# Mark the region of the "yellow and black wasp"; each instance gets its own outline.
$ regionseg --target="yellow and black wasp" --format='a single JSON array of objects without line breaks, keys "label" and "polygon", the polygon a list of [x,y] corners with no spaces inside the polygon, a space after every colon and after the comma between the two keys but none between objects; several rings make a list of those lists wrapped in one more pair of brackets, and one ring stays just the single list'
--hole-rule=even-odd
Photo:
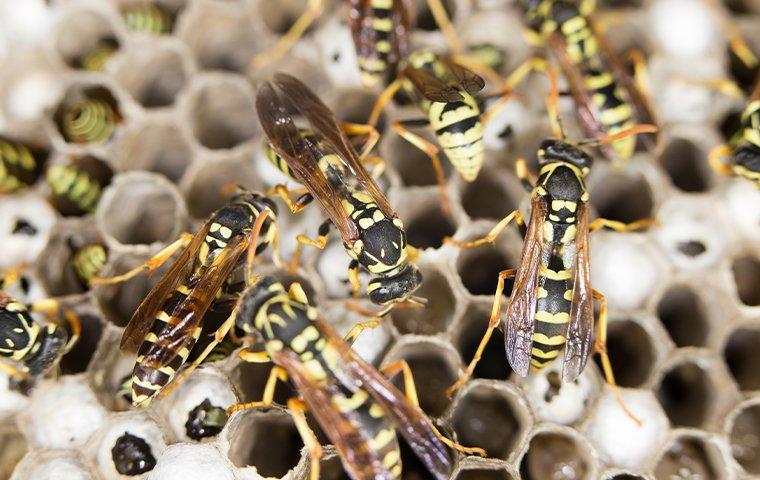
[{"label": "yellow and black wasp", "polygon": [[20,302],[0,291],[0,356],[10,359],[14,364],[0,362],[0,368],[13,376],[21,378],[31,377],[35,378],[45,373],[57,364],[60,359],[78,340],[81,328],[77,315],[69,309],[63,309],[62,313],[67,325],[60,325],[53,321],[43,326],[32,317],[32,312],[42,312],[48,315],[59,310],[57,300],[41,300],[30,305]]},{"label": "yellow and black wasp", "polygon": [[[612,135],[630,128],[637,124],[656,124],[655,115],[647,98],[612,51],[600,29],[591,16],[595,6],[595,0],[584,0],[577,4],[571,1],[555,0],[523,0],[522,5],[526,22],[531,31],[530,39],[547,46],[561,70],[576,104],[576,116],[587,137],[598,138]],[[631,159],[636,147],[636,137],[628,136],[608,144],[598,146],[607,159],[619,164]],[[532,69],[545,70],[546,66],[544,60],[533,58],[515,71],[506,82],[507,88],[511,88]],[[657,141],[655,137],[648,139],[651,147]]]},{"label": "yellow and black wasp", "polygon": [[[621,137],[656,130],[652,125],[638,125],[592,142],[570,143],[559,128],[554,132],[557,138],[544,140],[537,151],[539,170],[536,184],[531,183],[525,160],[517,160],[517,175],[531,195],[530,217],[526,226],[520,211],[516,210],[499,222],[485,237],[470,241],[456,241],[448,237],[445,241],[462,247],[473,247],[492,242],[513,219],[526,232],[518,268],[502,271],[499,276],[489,327],[464,376],[450,388],[449,393],[462,385],[471,375],[493,331],[500,323],[501,298],[506,278],[515,277],[514,285],[503,322],[507,357],[512,368],[519,376],[526,376],[530,370],[539,371],[555,360],[564,349],[562,380],[573,381],[584,368],[593,343],[601,358],[605,375],[609,384],[614,387],[615,381],[606,349],[607,306],[604,295],[590,287],[590,258],[588,234],[604,226],[622,232],[653,225],[652,219],[645,219],[629,224],[601,218],[589,222],[589,196],[584,180],[591,170],[592,160],[578,145],[614,141]],[[554,72],[550,70],[552,89],[549,105],[551,114],[556,117],[558,96]],[[594,298],[601,303],[594,344]]]},{"label": "yellow and black wasp", "polygon": [[71,257],[70,264],[79,282],[83,288],[87,288],[92,280],[96,278],[103,271],[108,259],[108,251],[106,246],[100,242],[87,242],[78,247],[70,238],[69,243],[69,247],[73,253]]},{"label": "yellow and black wasp", "polygon": [[0,135],[0,193],[10,193],[27,188],[36,182],[43,170],[49,154],[47,150],[35,146],[24,144]]},{"label": "yellow and black wasp", "polygon": [[317,313],[298,282],[288,288],[271,277],[264,277],[250,287],[241,295],[235,314],[237,328],[248,335],[262,337],[265,349],[259,352],[244,350],[240,354],[245,361],[274,363],[262,400],[230,406],[228,412],[272,405],[277,381],[291,379],[302,400],[292,398],[286,403],[311,456],[311,480],[319,479],[319,463],[322,452],[320,444],[308,425],[304,413],[308,409],[337,450],[346,472],[353,480],[400,479],[402,474],[401,456],[395,428],[400,430],[405,439],[436,479],[449,479],[453,464],[446,446],[471,454],[485,454],[482,450],[463,447],[442,436],[418,406],[411,371],[403,360],[390,364],[383,369],[387,374],[403,373],[407,398],[382,375],[358,356]]},{"label": "yellow and black wasp", "polygon": [[46,173],[46,179],[51,191],[51,203],[63,216],[75,216],[87,214],[94,211],[103,189],[109,184],[113,176],[113,170],[103,161],[91,156],[84,156],[72,159],[67,164],[55,164],[48,167]]},{"label": "yellow and black wasp", "polygon": [[142,1],[129,6],[122,11],[122,15],[127,28],[133,31],[157,35],[163,34],[171,32],[173,24],[173,17],[169,11],[158,4],[146,1]]},{"label": "yellow and black wasp", "polygon": [[[422,280],[420,270],[413,264],[402,223],[378,187],[364,168],[358,155],[332,112],[306,85],[290,75],[279,73],[274,76],[273,83],[265,82],[259,89],[256,100],[257,112],[263,128],[270,144],[287,166],[283,171],[302,184],[313,198],[317,199],[342,237],[346,251],[351,258],[350,276],[355,292],[359,288],[358,267],[362,266],[374,276],[367,285],[367,292],[374,303],[388,305],[409,299]],[[318,138],[304,134],[295,125],[274,85],[279,89],[309,122]],[[320,229],[320,242],[299,238],[302,242],[324,248],[329,222]]]},{"label": "yellow and black wasp", "polygon": [[[145,263],[124,274],[106,279],[100,278],[92,280],[91,284],[112,284],[127,280],[144,270],[155,270],[175,252],[181,249],[181,253],[135,311],[124,332],[121,343],[122,351],[137,351],[136,362],[132,377],[132,401],[135,406],[145,406],[172,381],[180,368],[187,362],[191,351],[201,335],[203,319],[208,310],[231,311],[240,292],[253,279],[252,264],[255,255],[277,240],[276,209],[274,203],[265,196],[239,189],[228,203],[213,214],[195,234],[186,234]],[[214,334],[214,341],[195,359],[190,370],[199,364],[227,334],[231,326],[231,320],[224,322]]]}]

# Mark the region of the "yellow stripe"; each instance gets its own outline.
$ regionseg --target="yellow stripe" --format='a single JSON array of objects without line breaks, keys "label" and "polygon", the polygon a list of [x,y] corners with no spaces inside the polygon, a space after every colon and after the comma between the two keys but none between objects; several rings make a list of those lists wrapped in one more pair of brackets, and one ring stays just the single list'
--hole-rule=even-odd
[{"label": "yellow stripe", "polygon": [[135,376],[132,377],[132,382],[133,386],[136,385],[146,389],[153,390],[157,390],[161,388],[161,386],[159,385],[153,384],[149,382],[140,380],[140,379]]},{"label": "yellow stripe", "polygon": [[571,278],[571,273],[567,270],[554,271],[545,266],[541,266],[540,271],[541,275],[549,279],[554,280],[567,280]]},{"label": "yellow stripe", "polygon": [[554,314],[544,311],[536,311],[534,318],[539,321],[546,323],[555,324],[565,324],[570,321],[570,317],[569,313],[565,312],[561,312]]},{"label": "yellow stripe", "polygon": [[613,77],[607,72],[602,72],[596,75],[590,75],[586,77],[584,81],[585,85],[588,89],[594,90],[598,90],[608,86],[614,82]]},{"label": "yellow stripe", "polygon": [[387,468],[390,468],[397,464],[400,458],[399,451],[394,449],[386,454],[382,461],[383,465]]},{"label": "yellow stripe", "polygon": [[537,359],[533,358],[532,358],[530,364],[531,362],[531,366],[538,370],[542,369],[552,362],[554,360],[541,361]]},{"label": "yellow stripe", "polygon": [[335,397],[333,401],[342,411],[346,412],[355,410],[359,407],[364,404],[368,397],[368,395],[365,391],[361,390],[357,390],[351,397]]},{"label": "yellow stripe", "polygon": [[383,429],[376,435],[372,442],[372,447],[377,450],[379,450],[383,448],[396,438],[395,429]]},{"label": "yellow stripe", "polygon": [[556,358],[559,354],[561,350],[553,350],[546,352],[540,349],[534,347],[531,351],[531,354],[536,357],[538,357],[542,359],[546,359],[550,360]]},{"label": "yellow stripe", "polygon": [[616,107],[611,109],[606,109],[601,112],[601,121],[606,125],[610,125],[619,123],[627,120],[631,118],[632,114],[631,108],[628,104],[624,103]]},{"label": "yellow stripe", "polygon": [[393,24],[390,18],[372,18],[372,27],[376,30],[380,31],[389,32],[393,29]]},{"label": "yellow stripe", "polygon": [[550,337],[542,333],[538,332],[534,332],[532,338],[534,342],[537,342],[547,346],[557,346],[562,345],[566,342],[566,338],[562,335],[558,335]]}]

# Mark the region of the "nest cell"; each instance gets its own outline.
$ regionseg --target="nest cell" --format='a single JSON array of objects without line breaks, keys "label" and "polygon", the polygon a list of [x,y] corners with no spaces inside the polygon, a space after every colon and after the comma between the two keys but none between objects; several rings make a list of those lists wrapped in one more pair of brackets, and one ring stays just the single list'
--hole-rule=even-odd
[{"label": "nest cell", "polygon": [[260,183],[253,164],[247,158],[226,158],[200,163],[188,173],[187,181],[186,196],[189,212],[192,217],[202,219],[207,217],[213,212],[227,203],[229,196],[224,194],[224,188],[232,184],[236,184],[252,190],[257,190]]},{"label": "nest cell", "polygon": [[59,133],[65,141],[70,144],[89,145],[100,144],[110,141],[115,135],[120,125],[124,122],[124,118],[119,101],[110,88],[104,85],[88,84],[75,84],[69,87],[53,113],[53,117]]},{"label": "nest cell", "polygon": [[674,186],[684,192],[702,192],[708,190],[710,186],[710,180],[707,168],[707,154],[693,142],[684,138],[674,138],[668,143],[663,152],[660,161]]},{"label": "nest cell", "polygon": [[466,213],[473,219],[479,219],[500,220],[508,214],[515,210],[518,205],[513,200],[510,195],[510,191],[501,179],[487,174],[487,172],[482,172],[474,181],[465,185],[462,195],[462,205]]},{"label": "nest cell", "polygon": [[427,303],[424,308],[405,308],[395,309],[391,315],[394,324],[401,334],[424,334],[428,335],[447,331],[456,311],[456,300],[447,279],[439,271],[431,269],[421,269],[423,277],[422,283],[415,295],[427,299]]},{"label": "nest cell", "polygon": [[229,430],[230,449],[228,455],[231,462],[238,467],[254,466],[259,474],[265,477],[282,477],[298,464],[303,443],[299,434],[289,414],[279,409],[269,409],[265,410],[252,410],[239,414],[240,418],[235,419],[235,426]]},{"label": "nest cell", "polygon": [[[502,248],[491,245],[461,251],[457,263],[457,270],[464,286],[471,295],[483,295],[492,297],[495,293],[500,272],[507,269],[516,267],[517,263],[504,252]],[[504,296],[510,296],[514,279],[510,278],[505,281]]]},{"label": "nest cell", "polygon": [[674,342],[678,347],[693,346],[704,346],[709,332],[709,323],[705,306],[701,299],[691,287],[684,285],[675,285],[668,290],[660,301],[657,307],[658,317]]},{"label": "nest cell", "polygon": [[[453,342],[459,351],[464,362],[469,362],[473,357],[480,343],[488,324],[491,311],[490,305],[483,302],[471,303],[459,323],[458,330],[454,337]],[[507,360],[503,336],[496,330],[489,340],[483,352],[480,360],[473,371],[473,378],[495,379],[502,380],[507,379],[512,372]]]},{"label": "nest cell", "polygon": [[136,45],[133,50],[126,53],[116,74],[117,79],[136,101],[146,108],[156,108],[172,106],[178,94],[186,84],[190,75],[186,62],[180,52],[175,49],[165,48],[152,48],[148,45]]},{"label": "nest cell", "polygon": [[760,404],[755,403],[752,403],[741,406],[731,420],[729,426],[729,440],[732,454],[735,459],[748,474],[760,474],[760,444],[757,442],[760,437]]},{"label": "nest cell", "polygon": [[409,244],[419,249],[432,248],[439,248],[442,244],[444,237],[453,235],[456,230],[456,227],[451,217],[443,213],[437,203],[428,208],[414,214],[410,220],[405,222],[405,228],[407,235],[407,240]]},{"label": "nest cell", "polygon": [[72,68],[92,70],[100,70],[108,59],[119,47],[119,42],[109,18],[102,13],[94,10],[83,9],[78,11],[74,11],[62,18],[56,28],[55,45],[56,50],[66,64]]},{"label": "nest cell", "polygon": [[149,120],[130,129],[126,130],[115,153],[115,160],[119,169],[124,171],[135,170],[143,170],[158,173],[163,175],[172,182],[177,183],[193,160],[193,154],[190,142],[184,133],[177,124],[154,120]]},{"label": "nest cell", "polygon": [[[416,10],[415,16],[416,18],[416,27],[421,30],[428,31],[435,31],[439,28],[431,11],[427,2],[420,2],[419,4],[415,4]],[[456,20],[457,6],[456,2],[453,0],[442,0],[441,2],[445,10],[452,22]]]},{"label": "nest cell", "polygon": [[232,467],[215,446],[208,444],[197,444],[179,443],[167,447],[158,459],[155,467],[151,473],[151,478],[162,479],[181,478],[185,480],[206,480],[210,478],[217,480],[236,480]]},{"label": "nest cell", "polygon": [[[632,319],[610,321],[608,326],[607,349],[617,383],[624,387],[639,387],[647,381],[654,367],[656,356],[655,348],[647,331]],[[601,371],[601,362],[597,354],[594,358]]]},{"label": "nest cell", "polygon": [[189,102],[189,121],[194,136],[201,145],[211,150],[230,149],[248,141],[257,133],[258,129],[252,92],[246,83],[241,82],[238,78],[230,76],[220,76],[203,83],[192,93]]},{"label": "nest cell", "polygon": [[[401,137],[393,133],[390,138],[384,142],[386,148],[383,157],[388,163],[399,175],[403,185],[409,187],[437,185],[437,179],[435,170],[429,157],[422,151]],[[453,169],[447,159],[441,158],[441,165],[446,175]],[[421,118],[422,112],[414,112]]]},{"label": "nest cell", "polygon": [[760,376],[757,375],[760,370],[760,331],[756,328],[738,328],[731,333],[723,349],[723,356],[734,379],[742,391],[749,391],[760,390]]},{"label": "nest cell", "polygon": [[627,223],[651,217],[654,205],[654,197],[651,187],[645,178],[639,174],[616,172],[608,172],[601,180],[595,179],[594,184],[590,189],[590,202],[596,209],[600,217]]},{"label": "nest cell", "polygon": [[81,330],[79,338],[77,342],[62,358],[60,362],[61,374],[75,374],[84,372],[89,366],[102,337],[104,325],[102,320],[98,317],[89,313],[81,313],[78,315],[81,326]]},{"label": "nest cell", "polygon": [[709,409],[716,396],[715,388],[706,371],[695,363],[685,362],[674,366],[665,373],[656,390],[656,394],[671,422],[674,426],[700,427],[705,421],[709,413]]},{"label": "nest cell", "polygon": [[567,480],[574,479],[592,479],[594,466],[587,446],[579,444],[577,439],[564,433],[558,432],[544,431],[537,434],[531,438],[527,451],[522,459],[520,467],[521,475],[524,480],[536,480],[549,478]]},{"label": "nest cell", "polygon": [[749,255],[745,255],[734,259],[732,263],[732,271],[738,295],[740,300],[744,305],[751,306],[756,306],[760,305],[760,259],[754,256]]},{"label": "nest cell", "polygon": [[[363,90],[355,89],[349,89],[341,92],[334,104],[333,111],[338,119],[345,122],[360,124],[365,124],[369,118],[377,97]],[[378,132],[382,134],[385,130],[386,125],[385,122],[386,116],[383,111],[378,120],[376,126]]]},{"label": "nest cell", "polygon": [[490,469],[484,469],[472,468],[470,469],[462,470],[453,478],[456,480],[514,480],[514,478],[507,470],[494,468]]},{"label": "nest cell", "polygon": [[722,456],[720,451],[712,444],[707,443],[703,438],[685,435],[675,439],[662,456],[654,470],[655,478],[685,478],[714,479],[723,478],[721,473],[726,468],[722,461],[718,461]]}]

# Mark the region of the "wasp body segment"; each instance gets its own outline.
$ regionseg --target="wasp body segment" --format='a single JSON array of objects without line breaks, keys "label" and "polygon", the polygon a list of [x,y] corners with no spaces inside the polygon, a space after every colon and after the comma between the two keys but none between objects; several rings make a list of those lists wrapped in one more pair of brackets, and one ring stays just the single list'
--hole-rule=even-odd
[{"label": "wasp body segment", "polygon": [[94,211],[103,189],[110,183],[113,173],[111,169],[102,161],[90,156],[75,159],[67,164],[57,164],[49,166],[46,173],[46,179],[51,190],[52,202],[58,211],[67,216],[88,214]]},{"label": "wasp body segment", "polygon": [[19,143],[0,136],[0,193],[11,193],[31,186],[38,178],[43,170],[43,166],[47,158],[48,153],[42,150]]},{"label": "wasp body segment", "polygon": [[71,265],[82,286],[86,287],[92,279],[98,276],[105,266],[108,258],[106,247],[100,243],[88,243],[76,249],[71,259]]},{"label": "wasp body segment", "polygon": [[760,189],[760,84],[758,84],[757,91],[757,98],[751,99],[742,114],[740,131],[733,140],[733,152],[731,156],[731,167],[733,174],[752,182]]}]

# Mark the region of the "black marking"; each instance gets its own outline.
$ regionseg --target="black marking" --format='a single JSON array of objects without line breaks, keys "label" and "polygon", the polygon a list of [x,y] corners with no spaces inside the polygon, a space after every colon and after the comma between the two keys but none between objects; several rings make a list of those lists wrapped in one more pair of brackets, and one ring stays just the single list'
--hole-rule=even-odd
[{"label": "black marking", "polygon": [[152,453],[150,445],[143,439],[127,432],[117,439],[111,452],[115,468],[121,475],[134,476],[147,472],[153,469],[156,464],[156,460]]},{"label": "black marking", "polygon": [[207,398],[188,413],[188,421],[185,424],[186,433],[188,437],[197,441],[207,437],[214,436],[221,432],[228,419],[228,416],[224,408],[212,405],[210,400]]},{"label": "black marking", "polygon": [[38,230],[31,224],[24,219],[17,219],[12,232],[14,234],[18,234],[22,235],[33,236],[37,234]]}]

